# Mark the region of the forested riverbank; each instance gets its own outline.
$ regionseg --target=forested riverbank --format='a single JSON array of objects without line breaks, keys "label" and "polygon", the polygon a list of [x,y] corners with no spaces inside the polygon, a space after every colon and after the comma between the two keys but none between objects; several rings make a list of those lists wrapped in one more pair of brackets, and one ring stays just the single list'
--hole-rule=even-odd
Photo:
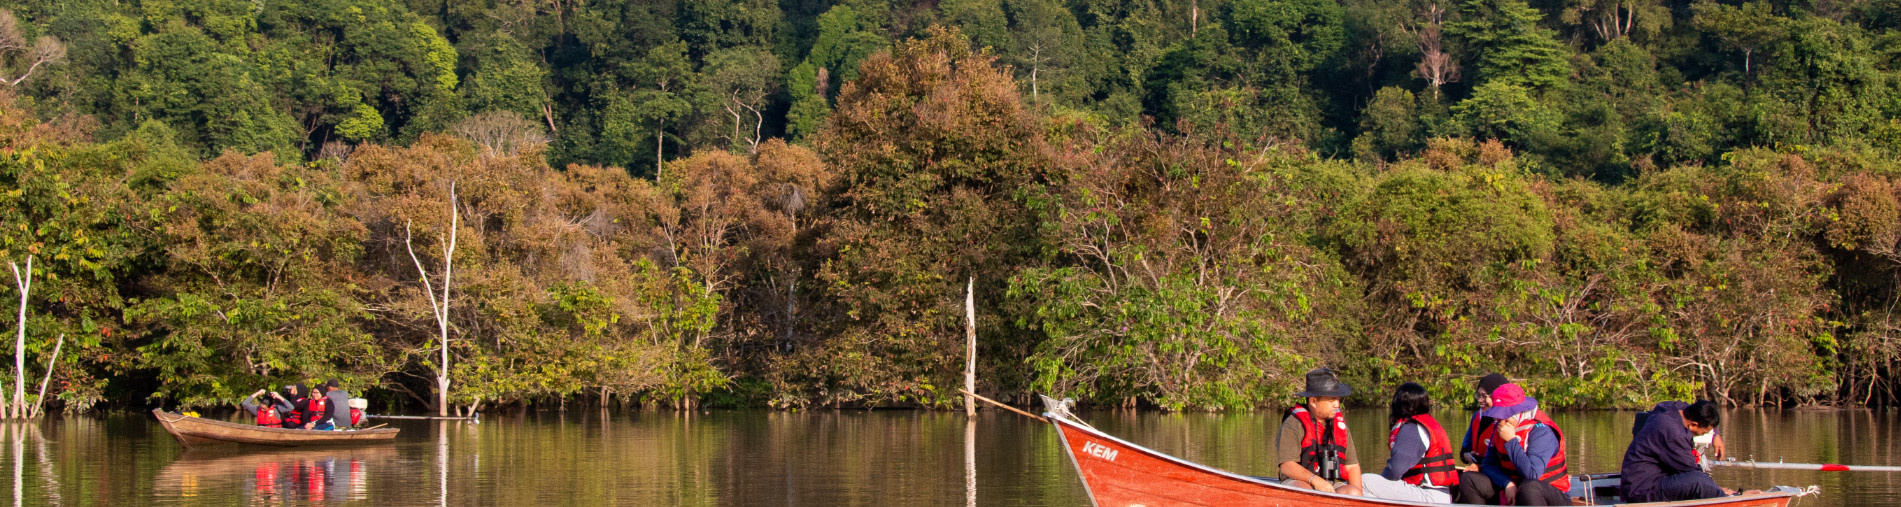
[{"label": "forested riverbank", "polygon": [[964,360],[964,287],[976,284],[979,391],[1010,400],[1035,392],[1172,410],[1238,410],[1284,404],[1307,368],[1336,366],[1370,403],[1397,382],[1420,381],[1445,401],[1463,401],[1475,375],[1504,370],[1554,406],[1611,407],[1704,395],[1736,404],[1893,404],[1901,354],[1901,317],[1894,316],[1901,236],[1901,6],[1889,0],[1835,2],[1204,0],[1173,2],[1101,0],[477,2],[385,1],[186,2],[14,2],[0,30],[0,261],[33,264],[22,361],[29,384],[54,365],[46,397],[59,409],[226,404],[260,387],[333,376],[384,406],[436,409],[440,384],[456,408],[614,400],[678,406],[957,406]]}]

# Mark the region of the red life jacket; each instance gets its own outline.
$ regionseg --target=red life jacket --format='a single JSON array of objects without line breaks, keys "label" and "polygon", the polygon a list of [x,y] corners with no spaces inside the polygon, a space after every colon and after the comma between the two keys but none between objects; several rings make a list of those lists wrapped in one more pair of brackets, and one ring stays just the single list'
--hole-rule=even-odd
[{"label": "red life jacket", "polygon": [[288,414],[283,419],[283,427],[293,429],[301,429],[306,418],[306,412],[307,400],[302,398],[298,398],[289,401],[292,407]]},{"label": "red life jacket", "polygon": [[1302,424],[1303,432],[1298,464],[1304,468],[1330,481],[1341,480],[1341,473],[1346,461],[1344,442],[1350,441],[1343,411],[1337,412],[1328,422],[1331,431],[1320,431],[1316,425],[1311,413],[1306,407],[1297,405],[1287,411],[1287,415],[1295,418]]},{"label": "red life jacket", "polygon": [[352,407],[350,410],[351,426],[354,427],[360,426],[364,416],[363,412],[359,409]]},{"label": "red life jacket", "polygon": [[1461,451],[1472,453],[1476,459],[1482,460],[1486,452],[1485,435],[1493,429],[1490,425],[1481,426],[1484,419],[1482,409],[1473,415],[1468,427],[1468,433],[1471,437],[1469,442],[1462,442],[1462,446],[1468,445],[1472,448],[1462,448]]},{"label": "red life jacket", "polygon": [[268,406],[259,407],[256,416],[256,424],[260,426],[267,426],[282,427],[283,420],[277,415],[277,411],[274,407]]},{"label": "red life jacket", "polygon": [[1389,435],[1389,451],[1396,441],[1402,427],[1409,422],[1415,423],[1425,429],[1428,436],[1427,450],[1421,460],[1402,474],[1402,482],[1416,486],[1421,485],[1426,481],[1430,481],[1430,486],[1439,487],[1448,487],[1458,484],[1458,470],[1454,462],[1455,456],[1443,429],[1430,414],[1419,414],[1400,421],[1394,424]]},{"label": "red life jacket", "polygon": [[[1549,427],[1558,439],[1558,450],[1546,463],[1544,474],[1538,480],[1549,484],[1562,492],[1569,492],[1571,482],[1567,473],[1565,437],[1556,424],[1542,411],[1536,411],[1531,424],[1526,424],[1517,428],[1516,435],[1519,442],[1527,442],[1529,433],[1537,426],[1542,425]],[[1509,459],[1500,459],[1500,465],[1514,481],[1524,479],[1517,469],[1516,464]],[[1495,434],[1487,437],[1488,444],[1504,456],[1509,455],[1505,447],[1507,441],[1498,439]]]}]

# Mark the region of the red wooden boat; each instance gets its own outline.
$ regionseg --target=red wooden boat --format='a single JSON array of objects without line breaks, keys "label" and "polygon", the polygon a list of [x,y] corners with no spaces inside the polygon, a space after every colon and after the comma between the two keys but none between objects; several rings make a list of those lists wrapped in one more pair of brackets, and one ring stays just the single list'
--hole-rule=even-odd
[{"label": "red wooden boat", "polygon": [[[1048,410],[1044,415],[1057,429],[1066,453],[1075,467],[1094,505],[1098,507],[1147,506],[1233,506],[1344,507],[1417,506],[1426,504],[1325,493],[1281,485],[1270,480],[1220,470],[1157,452],[1103,433],[1081,422],[1067,410],[1066,403],[1043,397]],[[1630,504],[1651,507],[1788,507],[1792,499],[1805,494],[1802,490],[1779,486],[1763,493],[1695,501]],[[1602,483],[1602,477],[1589,477],[1597,481],[1584,480],[1581,484]]]}]

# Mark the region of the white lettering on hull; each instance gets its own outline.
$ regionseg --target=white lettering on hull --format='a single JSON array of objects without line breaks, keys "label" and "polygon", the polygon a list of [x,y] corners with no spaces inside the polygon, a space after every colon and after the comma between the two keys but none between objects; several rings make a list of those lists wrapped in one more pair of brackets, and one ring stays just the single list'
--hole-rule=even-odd
[{"label": "white lettering on hull", "polygon": [[1085,443],[1082,452],[1086,454],[1102,459],[1113,462],[1116,458],[1119,451],[1117,451],[1091,441]]}]

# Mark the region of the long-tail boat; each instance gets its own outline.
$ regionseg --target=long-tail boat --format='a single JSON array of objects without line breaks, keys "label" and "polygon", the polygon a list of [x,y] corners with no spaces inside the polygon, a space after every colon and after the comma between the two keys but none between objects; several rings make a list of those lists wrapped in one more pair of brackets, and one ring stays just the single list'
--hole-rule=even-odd
[{"label": "long-tail boat", "polygon": [[337,431],[276,428],[206,419],[155,409],[153,413],[168,432],[187,448],[191,448],[208,444],[239,443],[282,446],[330,445],[387,442],[395,438],[400,430],[395,428],[384,428]]},{"label": "long-tail boat", "polygon": [[[1056,427],[1063,448],[1080,477],[1094,507],[1227,506],[1346,507],[1421,506],[1428,504],[1327,493],[1281,485],[1272,479],[1243,475],[1184,460],[1119,439],[1083,423],[1068,410],[1068,404],[1043,396],[1047,411],[1043,416]],[[1693,501],[1624,504],[1651,507],[1789,507],[1791,500],[1815,491],[1786,487],[1778,487],[1759,493]],[[1586,490],[1601,488],[1615,478],[1599,475],[1574,478]],[[1586,505],[1599,503],[1587,494],[1579,494],[1575,500]]]}]

